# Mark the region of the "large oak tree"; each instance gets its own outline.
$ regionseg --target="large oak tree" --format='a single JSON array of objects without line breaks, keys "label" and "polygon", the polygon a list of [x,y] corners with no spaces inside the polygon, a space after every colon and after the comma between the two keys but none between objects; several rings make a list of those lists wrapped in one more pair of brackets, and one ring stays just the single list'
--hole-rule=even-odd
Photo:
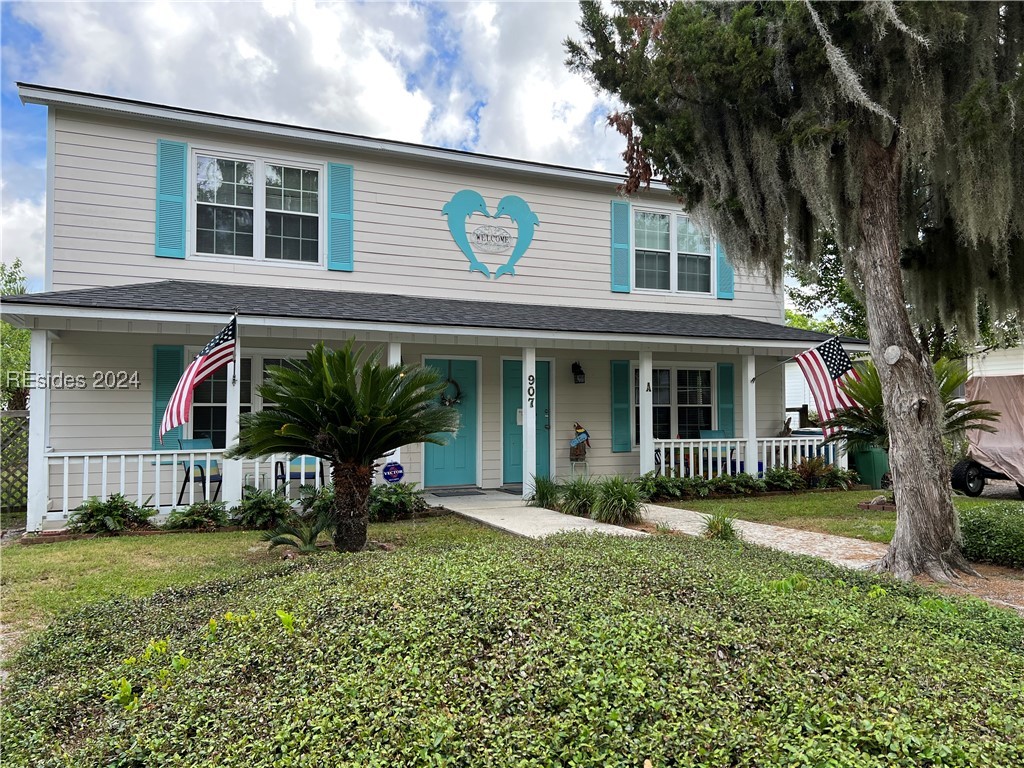
[{"label": "large oak tree", "polygon": [[962,329],[975,327],[979,296],[1001,315],[1024,307],[1024,3],[852,3],[680,3],[618,2],[610,14],[590,2],[581,4],[581,40],[566,40],[569,65],[621,100],[622,110],[610,119],[626,137],[627,193],[660,176],[701,224],[717,234],[733,261],[765,269],[776,285],[781,278],[785,251],[791,248],[799,262],[814,263],[822,231],[832,236],[863,287],[870,344],[882,384],[898,515],[892,546],[877,567],[905,578],[922,571],[942,580],[971,569],[961,555],[959,533],[940,436],[942,406],[929,360],[916,337],[907,306]]}]

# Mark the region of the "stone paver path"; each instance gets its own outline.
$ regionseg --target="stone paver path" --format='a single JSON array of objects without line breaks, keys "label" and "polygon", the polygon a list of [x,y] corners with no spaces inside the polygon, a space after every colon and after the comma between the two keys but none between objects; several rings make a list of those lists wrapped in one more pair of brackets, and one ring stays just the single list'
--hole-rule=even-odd
[{"label": "stone paver path", "polygon": [[[852,568],[863,568],[866,564],[883,556],[887,550],[887,545],[815,532],[805,531],[739,520],[732,522],[739,534],[747,542],[795,554],[812,555],[836,564]],[[693,536],[701,535],[704,525],[704,515],[693,511],[657,505],[648,504],[646,518],[649,522],[662,525]]]}]

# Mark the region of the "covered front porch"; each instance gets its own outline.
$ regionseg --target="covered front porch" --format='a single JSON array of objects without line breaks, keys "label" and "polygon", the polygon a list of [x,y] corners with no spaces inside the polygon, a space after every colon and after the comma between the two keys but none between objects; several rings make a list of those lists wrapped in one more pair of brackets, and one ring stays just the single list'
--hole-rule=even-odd
[{"label": "covered front porch", "polygon": [[[281,488],[294,496],[299,485],[331,482],[330,471],[312,457],[267,456],[256,460],[225,460],[224,448],[235,441],[240,413],[274,405],[261,400],[258,387],[268,367],[303,356],[314,342],[340,347],[350,339],[367,351],[378,350],[385,362],[430,365],[452,384],[447,394],[463,425],[446,446],[405,445],[389,458],[404,466],[404,479],[428,488],[506,488],[530,496],[534,476],[671,474],[713,476],[743,472],[754,474],[816,454],[843,463],[843,455],[812,436],[777,437],[785,420],[782,361],[822,340],[819,334],[730,317],[521,306],[312,291],[258,289],[176,282],[27,296],[5,307],[5,318],[32,330],[32,369],[77,385],[34,387],[31,400],[28,529],[60,528],[83,499],[117,493],[165,512],[208,497],[237,504],[246,488]],[[210,306],[239,308],[240,370],[226,370],[197,398],[189,425],[160,443],[154,432],[182,365],[225,325],[227,314],[208,312]],[[579,423],[591,436],[585,457],[569,453]],[[137,385],[117,386],[120,373],[137,373]]]}]

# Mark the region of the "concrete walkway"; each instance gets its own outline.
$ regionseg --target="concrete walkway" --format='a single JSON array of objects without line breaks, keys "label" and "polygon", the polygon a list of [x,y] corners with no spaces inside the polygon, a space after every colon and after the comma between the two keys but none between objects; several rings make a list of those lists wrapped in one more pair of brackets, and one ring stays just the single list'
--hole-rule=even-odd
[{"label": "concrete walkway", "polygon": [[551,510],[525,505],[519,496],[489,490],[477,495],[438,497],[429,493],[425,496],[429,503],[444,507],[459,515],[497,529],[528,538],[541,538],[555,533],[584,531],[626,536],[647,536],[644,532],[596,522],[590,519],[566,515]]}]

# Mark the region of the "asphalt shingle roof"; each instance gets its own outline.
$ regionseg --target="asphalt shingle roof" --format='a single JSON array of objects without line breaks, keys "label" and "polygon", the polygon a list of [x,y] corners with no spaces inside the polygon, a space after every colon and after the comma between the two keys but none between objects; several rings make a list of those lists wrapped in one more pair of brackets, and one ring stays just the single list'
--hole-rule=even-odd
[{"label": "asphalt shingle roof", "polygon": [[286,317],[389,324],[609,334],[649,335],[667,337],[819,342],[829,337],[819,333],[766,322],[725,315],[699,314],[474,301],[373,293],[237,285],[192,281],[171,280],[155,282],[4,297],[4,304],[195,313],[227,312],[236,308],[241,316]]}]

